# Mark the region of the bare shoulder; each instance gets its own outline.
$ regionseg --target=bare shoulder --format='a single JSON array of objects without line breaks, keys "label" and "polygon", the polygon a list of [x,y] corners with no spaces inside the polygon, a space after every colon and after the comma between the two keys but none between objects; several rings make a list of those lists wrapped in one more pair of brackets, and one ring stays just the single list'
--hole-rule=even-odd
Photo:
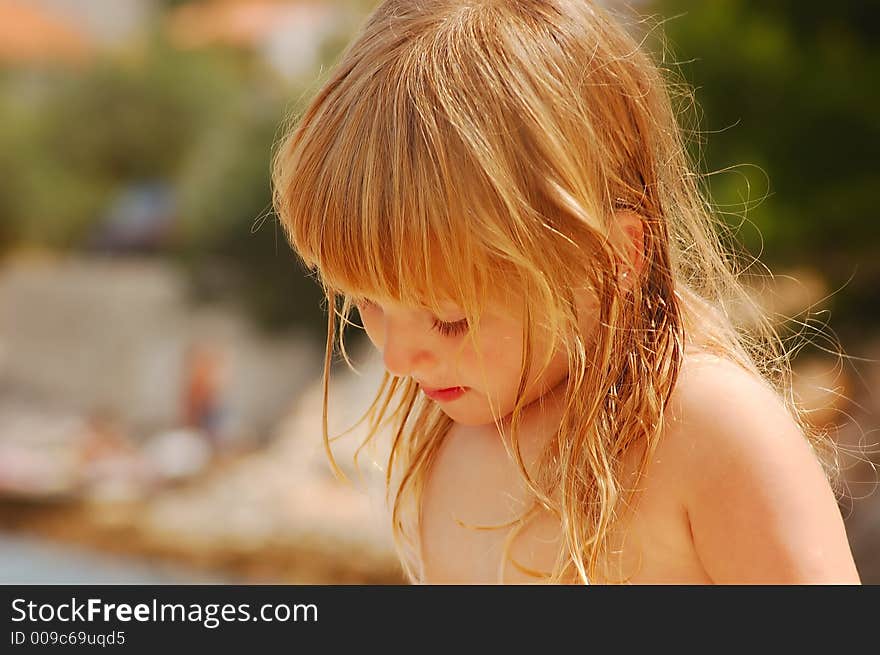
[{"label": "bare shoulder", "polygon": [[684,361],[665,416],[679,445],[684,447],[696,457],[717,452],[718,448],[750,449],[756,446],[772,447],[774,443],[787,442],[787,447],[809,447],[803,434],[778,394],[766,381],[730,360],[719,356],[701,353],[688,356]]},{"label": "bare shoulder", "polygon": [[681,501],[686,510],[696,550],[708,575],[718,582],[858,582],[836,500],[821,465],[804,434],[775,390],[767,382],[731,361],[708,355],[696,355],[686,359],[665,415],[667,427],[657,451],[675,474]]},{"label": "bare shoulder", "polygon": [[661,443],[667,460],[673,460],[685,492],[693,495],[726,479],[732,479],[738,470],[759,479],[763,476],[776,478],[785,470],[797,469],[797,473],[822,482],[826,476],[805,435],[777,392],[765,380],[730,360],[718,356],[699,354],[686,358],[665,414],[667,428]]}]

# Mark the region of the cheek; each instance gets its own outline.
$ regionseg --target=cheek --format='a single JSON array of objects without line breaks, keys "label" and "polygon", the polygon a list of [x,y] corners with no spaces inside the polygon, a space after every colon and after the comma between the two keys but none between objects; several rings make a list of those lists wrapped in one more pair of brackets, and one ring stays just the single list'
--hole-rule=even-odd
[{"label": "cheek", "polygon": [[[523,350],[522,326],[516,325],[485,335],[480,341],[486,378],[485,392],[492,395],[505,409],[509,409],[515,399],[521,373]],[[526,402],[530,402],[543,393],[556,386],[568,374],[568,360],[562,343],[558,343],[545,371],[539,375],[550,341],[548,332],[538,329],[532,348],[529,377],[526,384],[525,396]],[[476,379],[482,381],[482,371],[476,369]]]},{"label": "cheek", "polygon": [[376,317],[374,310],[366,309],[359,312],[361,322],[368,337],[375,347],[381,351],[384,346],[384,324],[380,317]]},{"label": "cheek", "polygon": [[474,384],[478,384],[487,391],[503,391],[503,387],[516,385],[520,372],[522,352],[522,337],[520,332],[505,325],[502,329],[497,328],[491,329],[483,328],[477,341],[478,349],[469,344],[463,352],[472,369],[470,376]]}]

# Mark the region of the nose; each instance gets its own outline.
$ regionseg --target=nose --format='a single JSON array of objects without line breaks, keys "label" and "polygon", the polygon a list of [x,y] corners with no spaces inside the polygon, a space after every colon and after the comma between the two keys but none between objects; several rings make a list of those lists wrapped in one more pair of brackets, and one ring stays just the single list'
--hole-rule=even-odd
[{"label": "nose", "polygon": [[416,371],[427,371],[433,368],[437,360],[435,355],[419,336],[410,334],[401,326],[392,326],[392,321],[386,319],[383,349],[383,360],[385,368],[394,375],[402,377],[413,376]]}]

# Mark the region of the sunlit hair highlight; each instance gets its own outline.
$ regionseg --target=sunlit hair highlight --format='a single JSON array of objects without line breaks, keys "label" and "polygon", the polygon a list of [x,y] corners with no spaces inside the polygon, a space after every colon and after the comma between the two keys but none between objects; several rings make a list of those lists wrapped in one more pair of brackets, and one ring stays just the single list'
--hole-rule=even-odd
[{"label": "sunlit hair highlight", "polygon": [[[688,154],[672,100],[676,88],[623,25],[594,2],[567,0],[433,0],[429,2],[389,0],[376,7],[307,108],[293,117],[275,155],[273,175],[274,206],[294,250],[325,289],[329,315],[324,376],[324,443],[336,473],[327,427],[330,370],[337,344],[347,362],[343,336],[356,296],[368,295],[440,312],[444,298],[463,308],[471,327],[466,338],[477,344],[481,314],[490,302],[520,302],[526,319],[518,400],[510,416],[511,452],[534,495],[534,505],[511,525],[507,546],[541,507],[560,518],[564,539],[553,571],[530,571],[515,561],[501,563],[499,582],[508,563],[544,582],[617,580],[599,564],[608,561],[610,537],[636,486],[621,482],[622,458],[639,443],[645,447],[638,473],[643,474],[663,429],[664,413],[688,348],[713,353],[737,363],[776,388],[834,480],[831,440],[804,421],[792,399],[789,360],[770,321],[762,315],[738,278],[737,259],[724,248],[703,184]],[[406,574],[413,583],[423,581],[419,539],[421,497],[428,471],[452,421],[408,379],[386,374],[369,411],[366,444],[388,424],[393,438],[386,474],[395,542]],[[549,330],[554,341],[539,360],[546,369],[554,346],[563,344],[569,365],[562,422],[532,479],[523,463],[516,436],[538,323]],[[626,255],[610,237],[618,212],[636,212],[644,229],[644,265],[634,285],[621,286],[620,271]],[[596,295],[599,329],[595,335],[582,335],[574,297],[584,288]],[[735,307],[746,305],[755,319],[745,329],[730,319]]]}]

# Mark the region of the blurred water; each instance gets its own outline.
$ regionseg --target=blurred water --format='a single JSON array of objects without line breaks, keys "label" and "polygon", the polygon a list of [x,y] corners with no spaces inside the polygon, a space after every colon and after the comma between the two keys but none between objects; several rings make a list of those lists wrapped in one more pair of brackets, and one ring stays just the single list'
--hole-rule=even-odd
[{"label": "blurred water", "polygon": [[34,538],[0,532],[0,583],[5,584],[228,584],[235,584],[234,580],[213,575],[198,575],[190,571],[129,558],[114,556],[103,553],[99,554],[69,545],[61,545]]}]

